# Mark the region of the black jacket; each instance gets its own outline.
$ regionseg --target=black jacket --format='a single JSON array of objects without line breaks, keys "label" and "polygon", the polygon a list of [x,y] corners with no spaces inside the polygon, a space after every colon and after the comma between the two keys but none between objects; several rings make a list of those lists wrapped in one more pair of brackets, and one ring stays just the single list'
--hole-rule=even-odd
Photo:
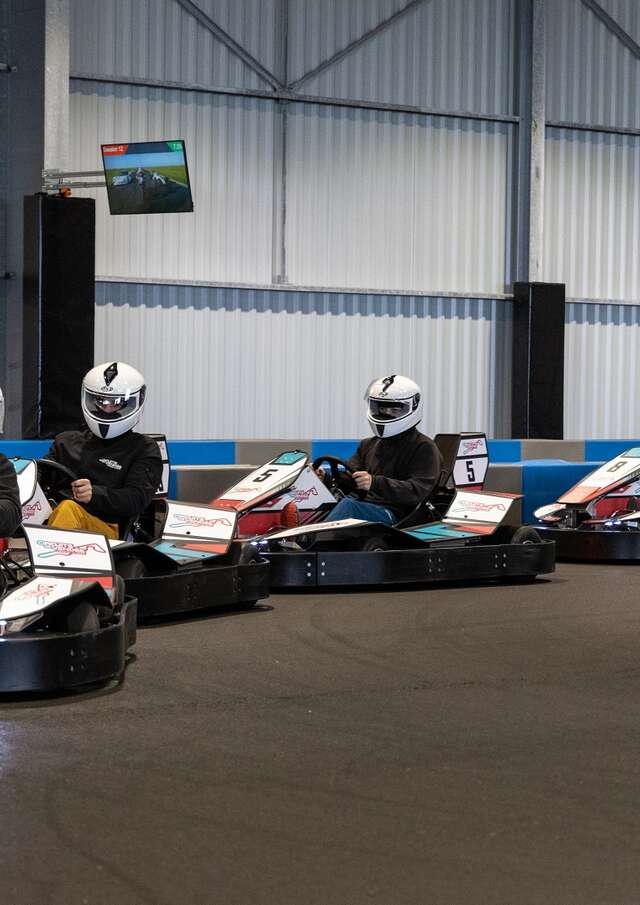
[{"label": "black jacket", "polygon": [[22,521],[22,512],[15,469],[4,454],[0,453],[0,537],[5,538],[11,536]]},{"label": "black jacket", "polygon": [[347,462],[353,471],[367,471],[373,478],[371,487],[365,498],[367,502],[385,505],[394,510],[399,517],[406,515],[433,492],[438,482],[442,467],[442,459],[438,449],[431,439],[413,428],[394,437],[382,438],[373,437],[361,441],[356,452]]},{"label": "black jacket", "polygon": [[[144,511],[152,500],[160,484],[162,476],[162,462],[158,445],[153,439],[132,431],[110,440],[103,440],[88,430],[63,432],[57,436],[45,457],[67,466],[79,477],[91,480],[93,493],[91,501],[83,506],[91,514],[107,522],[122,522]],[[62,476],[55,479],[55,486],[64,487],[68,480]]]}]

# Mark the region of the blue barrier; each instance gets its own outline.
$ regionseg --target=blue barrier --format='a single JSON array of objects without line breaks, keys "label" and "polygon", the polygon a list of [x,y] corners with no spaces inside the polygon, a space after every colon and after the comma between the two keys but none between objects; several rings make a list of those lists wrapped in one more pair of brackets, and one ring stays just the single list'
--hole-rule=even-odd
[{"label": "blue barrier", "polygon": [[599,466],[603,462],[589,462],[577,463],[560,460],[544,459],[546,460],[530,460],[520,463],[522,468],[522,518],[523,524],[535,521],[533,513],[539,507],[553,502],[588,473]]},{"label": "blue barrier", "polygon": [[585,440],[585,459],[591,461],[598,461],[602,462],[610,460],[626,450],[636,446],[640,446],[640,440],[627,439],[625,440]]}]

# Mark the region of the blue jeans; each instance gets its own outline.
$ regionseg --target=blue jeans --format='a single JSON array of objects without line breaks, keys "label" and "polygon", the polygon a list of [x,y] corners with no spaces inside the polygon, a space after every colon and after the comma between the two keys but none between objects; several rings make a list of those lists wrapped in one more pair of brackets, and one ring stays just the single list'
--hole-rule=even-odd
[{"label": "blue jeans", "polygon": [[328,516],[328,520],[334,520],[352,518],[359,519],[391,525],[398,521],[398,517],[392,510],[381,505],[358,500],[349,496],[347,496],[340,500]]}]

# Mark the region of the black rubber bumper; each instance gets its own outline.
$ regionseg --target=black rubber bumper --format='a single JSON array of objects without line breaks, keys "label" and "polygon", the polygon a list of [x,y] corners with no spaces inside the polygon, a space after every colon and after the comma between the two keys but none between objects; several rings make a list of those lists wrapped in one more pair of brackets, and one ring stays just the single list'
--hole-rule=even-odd
[{"label": "black rubber bumper", "polygon": [[264,560],[255,562],[214,566],[209,568],[187,569],[162,575],[150,575],[137,578],[125,578],[126,592],[136,597],[138,601],[138,621],[143,622],[149,619],[216,607],[250,604],[269,596],[269,564]]},{"label": "black rubber bumper", "polygon": [[640,562],[640,531],[634,530],[629,531],[577,529],[535,525],[537,531],[542,538],[555,541],[557,559],[571,561],[618,562]]},{"label": "black rubber bumper", "polygon": [[74,634],[52,633],[18,633],[14,635],[5,635],[0,641],[0,693],[5,694],[24,692],[46,692],[75,688],[87,684],[100,683],[120,676],[125,667],[127,649],[135,643],[137,601],[131,597],[126,597],[117,622],[98,631]]},{"label": "black rubber bumper", "polygon": [[517,544],[485,545],[363,552],[356,551],[342,552],[276,552],[263,554],[271,566],[271,589],[331,586],[377,586],[391,584],[431,584],[455,581],[473,582],[497,579],[529,578],[553,572],[555,568],[555,546],[550,540],[535,544]]}]

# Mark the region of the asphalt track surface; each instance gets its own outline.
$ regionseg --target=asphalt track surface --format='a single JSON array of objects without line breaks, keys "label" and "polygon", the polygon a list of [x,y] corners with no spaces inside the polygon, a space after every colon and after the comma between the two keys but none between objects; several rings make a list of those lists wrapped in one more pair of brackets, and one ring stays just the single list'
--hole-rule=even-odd
[{"label": "asphalt track surface", "polygon": [[640,567],[562,565],[554,577],[529,585],[408,591],[274,596],[263,609],[143,628],[123,684],[88,694],[0,703],[1,905],[264,905],[406,905],[521,905],[636,905],[640,893]]}]

